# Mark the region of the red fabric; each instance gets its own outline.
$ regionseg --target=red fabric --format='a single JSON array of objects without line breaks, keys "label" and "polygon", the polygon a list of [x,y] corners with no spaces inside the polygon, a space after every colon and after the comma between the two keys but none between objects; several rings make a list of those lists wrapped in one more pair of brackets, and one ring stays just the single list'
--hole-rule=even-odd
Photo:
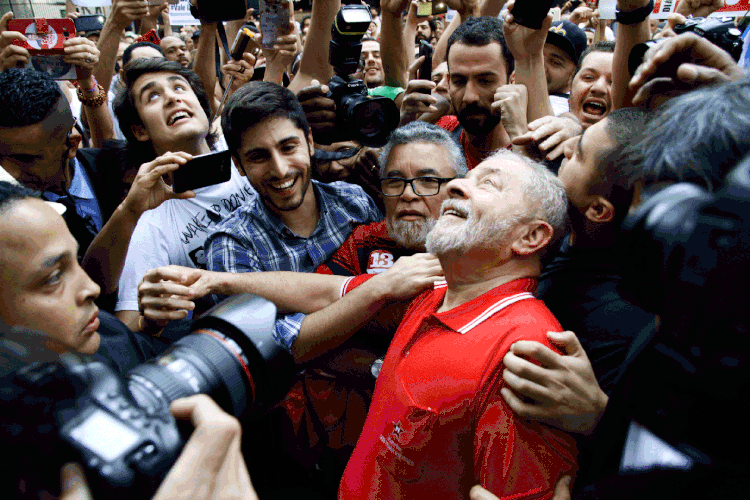
[{"label": "red fabric", "polygon": [[[489,154],[484,153],[472,145],[467,136],[465,130],[461,130],[460,137],[460,144],[464,153],[468,170],[472,170],[474,168],[483,160],[481,159]],[[459,125],[458,117],[454,115],[448,115],[440,118],[436,124],[438,126],[449,132],[455,131]],[[511,149],[512,145],[508,145],[507,149]]]},{"label": "red fabric", "polygon": [[332,274],[344,276],[355,276],[363,274],[376,274],[388,270],[399,257],[413,255],[415,251],[401,247],[388,234],[386,222],[381,220],[380,222],[357,226],[352,233],[326,263],[319,266],[316,272],[324,274]]},{"label": "red fabric", "polygon": [[516,418],[501,398],[503,358],[512,343],[519,340],[537,340],[552,348],[546,337],[546,331],[561,331],[560,325],[542,302],[528,295],[536,286],[536,280],[522,279],[498,287],[467,303],[446,312],[436,313],[445,295],[445,284],[422,294],[412,302],[390,346],[380,373],[365,427],[342,479],[338,498],[343,500],[411,498],[468,499],[471,486],[481,484],[502,499],[551,498],[558,478],[575,470],[576,442],[563,432]]},{"label": "red fabric", "polygon": [[[288,417],[295,443],[298,449],[295,455],[304,463],[314,464],[323,445],[335,450],[353,449],[362,430],[372,396],[374,379],[364,381],[360,380],[355,384],[343,377],[321,370],[307,369],[299,378],[282,403]],[[389,269],[399,257],[412,254],[416,251],[400,247],[389,237],[385,221],[357,226],[351,234],[329,260],[317,269],[317,273],[352,277],[343,293],[347,293],[379,273]],[[338,364],[344,364],[357,358],[364,359],[363,351],[351,350],[342,354]],[[393,324],[390,334],[394,333],[400,321],[381,317],[384,324]],[[396,314],[404,311],[397,308]]]}]

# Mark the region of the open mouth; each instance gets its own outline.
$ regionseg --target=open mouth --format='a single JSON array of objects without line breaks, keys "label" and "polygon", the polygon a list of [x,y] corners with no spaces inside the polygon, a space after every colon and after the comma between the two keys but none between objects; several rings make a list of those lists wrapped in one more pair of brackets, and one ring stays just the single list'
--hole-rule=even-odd
[{"label": "open mouth", "polygon": [[452,216],[464,219],[468,219],[468,211],[466,208],[458,206],[454,203],[446,202],[441,213],[441,217],[444,216]]},{"label": "open mouth", "polygon": [[595,116],[603,116],[607,111],[607,106],[603,103],[599,101],[588,101],[583,104],[582,109],[584,113]]},{"label": "open mouth", "polygon": [[268,183],[269,187],[274,191],[281,194],[285,194],[292,189],[296,182],[297,177],[293,177],[291,178],[284,179],[277,181]]},{"label": "open mouth", "polygon": [[179,122],[186,119],[189,119],[191,116],[188,112],[184,111],[178,111],[169,117],[168,124],[170,126],[174,125]]}]

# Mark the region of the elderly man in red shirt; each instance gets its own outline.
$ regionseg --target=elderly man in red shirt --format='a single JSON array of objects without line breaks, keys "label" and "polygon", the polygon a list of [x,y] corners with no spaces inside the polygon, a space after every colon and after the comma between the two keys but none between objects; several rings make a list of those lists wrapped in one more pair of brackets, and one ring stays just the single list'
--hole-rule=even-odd
[{"label": "elderly man in red shirt", "polygon": [[[341,500],[413,498],[467,499],[472,485],[479,483],[500,498],[551,498],[557,478],[576,470],[575,440],[561,431],[515,417],[501,397],[503,357],[517,340],[537,340],[552,348],[546,333],[562,329],[549,310],[533,294],[541,268],[540,256],[564,226],[567,204],[563,185],[544,167],[511,152],[499,151],[470,172],[465,179],[455,179],[446,185],[450,199],[443,203],[439,220],[427,239],[427,250],[439,258],[447,281],[418,296],[409,307],[385,357],[366,424],[342,479],[339,494]],[[346,285],[350,290],[367,277],[359,276]]]}]

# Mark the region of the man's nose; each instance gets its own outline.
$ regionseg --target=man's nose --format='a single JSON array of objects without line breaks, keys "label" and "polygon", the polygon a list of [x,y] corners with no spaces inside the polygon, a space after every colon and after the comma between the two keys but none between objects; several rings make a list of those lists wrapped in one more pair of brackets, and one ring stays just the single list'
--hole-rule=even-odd
[{"label": "man's nose", "polygon": [[274,178],[282,179],[288,174],[289,170],[287,163],[283,157],[279,154],[273,151],[269,160],[269,171]]},{"label": "man's nose", "polygon": [[446,184],[447,193],[450,198],[461,199],[467,198],[466,191],[468,181],[464,178],[455,178]]}]

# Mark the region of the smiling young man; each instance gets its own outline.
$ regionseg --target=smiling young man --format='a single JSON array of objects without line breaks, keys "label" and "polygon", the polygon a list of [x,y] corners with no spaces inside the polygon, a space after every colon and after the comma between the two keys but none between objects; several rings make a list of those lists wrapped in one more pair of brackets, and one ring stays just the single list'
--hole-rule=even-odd
[{"label": "smiling young man", "polygon": [[[123,211],[118,221],[122,241],[129,241],[126,258],[110,256],[107,267],[115,277],[119,275],[118,301],[115,307],[118,317],[132,329],[157,328],[141,320],[138,304],[138,285],[146,272],[153,268],[171,265],[178,265],[194,268],[205,268],[204,242],[212,230],[239,207],[255,196],[254,190],[233,165],[230,181],[194,190],[195,197],[188,199],[169,199],[154,209],[153,203],[141,203],[138,211]],[[211,153],[217,139],[209,134],[209,110],[207,97],[199,78],[191,71],[183,68],[177,63],[163,59],[145,58],[131,61],[125,69],[124,78],[125,87],[117,97],[115,109],[129,147],[149,159],[157,157],[151,164],[160,163],[156,167],[172,171],[196,156]],[[206,170],[205,175],[209,177],[213,174]]]},{"label": "smiling young man", "polygon": [[613,63],[615,47],[615,42],[599,42],[586,49],[581,56],[578,70],[572,82],[569,102],[570,106],[570,112],[577,117],[584,129],[606,117],[613,109],[612,87],[613,83]]},{"label": "smiling young man", "polygon": [[382,61],[380,53],[381,48],[380,44],[377,40],[370,38],[365,38],[362,42],[361,58],[365,61],[364,74],[364,84],[370,89],[384,85],[385,78]]},{"label": "smiling young man", "polygon": [[303,111],[296,98],[291,92],[278,85],[265,82],[254,82],[243,87],[230,97],[222,115],[222,127],[235,163],[259,195],[218,227],[206,242],[209,269],[216,271],[243,272],[276,270],[297,271],[313,271],[329,257],[351,233],[352,224],[379,221],[382,217],[374,203],[359,186],[337,182],[329,184],[318,183],[311,178],[313,147],[312,135]]}]

